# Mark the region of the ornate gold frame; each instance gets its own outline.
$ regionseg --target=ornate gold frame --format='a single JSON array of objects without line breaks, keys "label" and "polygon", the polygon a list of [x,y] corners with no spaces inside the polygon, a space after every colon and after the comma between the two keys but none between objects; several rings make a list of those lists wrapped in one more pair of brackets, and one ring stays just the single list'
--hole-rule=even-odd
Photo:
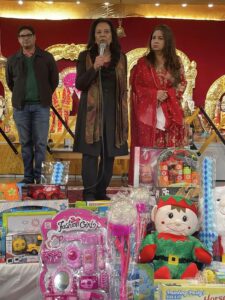
[{"label": "ornate gold frame", "polygon": [[73,44],[57,44],[50,46],[47,48],[45,50],[51,53],[54,57],[56,61],[60,60],[61,59],[68,59],[72,61],[76,60],[78,57],[79,53],[85,49],[86,48],[86,44],[75,44],[71,43]]},{"label": "ornate gold frame", "polygon": [[214,81],[208,90],[207,94],[206,95],[205,106],[205,110],[211,119],[212,120],[214,119],[216,104],[218,100],[219,100],[221,96],[225,91],[225,74]]}]

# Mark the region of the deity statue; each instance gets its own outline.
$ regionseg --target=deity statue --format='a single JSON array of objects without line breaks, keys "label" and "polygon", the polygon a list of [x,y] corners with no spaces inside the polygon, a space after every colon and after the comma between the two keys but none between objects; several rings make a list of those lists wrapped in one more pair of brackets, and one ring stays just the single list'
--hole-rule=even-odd
[{"label": "deity statue", "polygon": [[225,91],[221,96],[219,100],[217,101],[216,106],[214,118],[214,120],[213,120],[216,126],[220,129],[221,133],[225,134]]},{"label": "deity statue", "polygon": [[5,114],[6,110],[6,106],[4,97],[0,95],[0,123],[3,118]]},{"label": "deity statue", "polygon": [[[69,116],[72,109],[73,100],[69,88],[64,85],[62,79],[60,78],[58,87],[56,89],[53,95],[52,99],[53,105],[58,112],[64,120],[68,126],[68,124]],[[61,132],[63,131],[63,127],[61,121],[56,122],[56,117],[53,111],[51,113],[50,132],[52,133],[57,132]]]}]

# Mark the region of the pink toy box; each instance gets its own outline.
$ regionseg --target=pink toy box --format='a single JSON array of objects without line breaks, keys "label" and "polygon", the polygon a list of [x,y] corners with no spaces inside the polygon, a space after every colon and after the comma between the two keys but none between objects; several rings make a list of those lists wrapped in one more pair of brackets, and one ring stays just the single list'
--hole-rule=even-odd
[{"label": "pink toy box", "polygon": [[43,295],[43,299],[48,300],[58,299],[65,300],[87,300],[95,299],[104,300],[108,299],[110,273],[107,261],[106,232],[106,219],[98,217],[89,211],[81,209],[69,209],[58,214],[52,219],[46,219],[42,225],[41,229],[43,238],[41,249],[41,255],[42,267],[40,277],[40,287]]},{"label": "pink toy box", "polygon": [[134,168],[134,186],[145,185],[150,186],[154,186],[156,183],[157,178],[157,174],[156,170],[157,162],[159,156],[162,151],[162,149],[158,149],[139,147],[135,147]]}]

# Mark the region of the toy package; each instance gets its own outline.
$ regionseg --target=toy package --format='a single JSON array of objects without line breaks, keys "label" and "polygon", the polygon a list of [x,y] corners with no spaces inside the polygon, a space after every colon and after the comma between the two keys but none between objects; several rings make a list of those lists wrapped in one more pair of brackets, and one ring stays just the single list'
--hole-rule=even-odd
[{"label": "toy package", "polygon": [[170,149],[164,151],[159,155],[157,168],[158,170],[158,180],[157,187],[172,187],[193,186],[198,186],[200,180],[198,168],[199,168],[197,154],[189,150],[183,149]]},{"label": "toy package", "polygon": [[9,264],[14,263],[29,263],[38,262],[39,260],[38,256],[42,239],[40,233],[11,233],[6,235],[6,262]]},{"label": "toy package", "polygon": [[32,184],[27,187],[27,196],[24,196],[23,199],[28,200],[26,199],[43,200],[62,199],[66,199],[67,197],[67,189],[65,185],[45,184],[36,185],[38,184],[32,185],[34,184]]},{"label": "toy package", "polygon": [[64,210],[68,208],[68,200],[66,199],[61,199],[57,200],[53,200],[49,201],[47,200],[43,200],[35,201],[37,200],[17,201],[8,201],[0,202],[0,219],[1,221],[2,214],[8,212],[30,211],[38,210],[49,211],[56,210],[54,211],[59,211]]},{"label": "toy package", "polygon": [[191,200],[197,203],[199,202],[199,198],[201,197],[201,190],[200,186],[185,186],[181,187],[156,187],[155,192],[155,197],[157,202],[161,196],[174,195],[178,196],[182,196]]},{"label": "toy package", "polygon": [[215,221],[216,217],[215,212],[214,189],[215,183],[215,159],[207,155],[203,157],[201,167],[201,172],[202,184],[203,196],[200,201],[201,216],[202,222],[201,226],[201,230],[199,234],[199,238],[207,247],[212,255],[213,253],[213,245],[216,240],[218,235],[216,229],[216,225]]},{"label": "toy package", "polygon": [[62,185],[66,185],[68,181],[69,169],[70,161],[54,161],[46,162],[46,161],[42,163],[42,168],[41,183],[44,184],[51,184]]},{"label": "toy package", "polygon": [[[207,245],[213,255],[214,262],[221,262],[225,265],[225,217],[224,219],[225,211],[225,186],[215,187],[216,171],[216,159],[212,155],[206,154],[202,160],[202,186],[203,194],[200,203],[201,208],[202,212],[202,226],[201,231],[199,235],[201,240]],[[220,272],[224,277],[224,272]]]},{"label": "toy package", "polygon": [[162,284],[160,287],[160,293],[159,300],[169,300],[173,299],[182,300],[221,300],[225,299],[225,289],[224,285],[220,284],[184,284],[180,283],[179,285],[167,284]]},{"label": "toy package", "polygon": [[112,299],[126,300],[129,292],[127,283],[128,279],[128,276],[130,272],[129,267],[134,255],[134,236],[135,228],[134,226],[136,219],[137,214],[136,209],[130,201],[124,197],[124,200],[121,195],[121,198],[114,200],[110,207],[108,215],[108,235],[109,245],[111,253],[110,257],[111,257],[110,265],[112,266],[112,275],[111,296]]},{"label": "toy package", "polygon": [[37,211],[28,211],[8,212],[4,212],[2,216],[2,218],[3,226],[7,234],[10,233],[26,233],[30,232],[35,233],[39,233],[40,231],[41,225],[44,221],[46,218],[50,218],[57,213],[53,210],[45,211],[41,211],[35,210]]},{"label": "toy package", "polygon": [[39,260],[38,254],[40,249],[40,244],[42,240],[40,233],[41,225],[43,221],[47,218],[52,217],[57,212],[50,210],[52,211],[35,211],[5,212],[3,213],[2,222],[3,225],[2,230],[2,241],[5,247],[3,247],[2,251],[2,255],[5,256],[6,263],[25,263],[38,262]]},{"label": "toy package", "polygon": [[40,287],[43,295],[43,299],[50,300],[56,299],[75,300],[87,300],[91,299],[108,300],[109,296],[110,268],[107,262],[106,224],[106,219],[98,217],[89,211],[81,209],[69,209],[58,214],[52,219],[48,219],[43,223],[42,228],[43,243],[41,249],[41,255],[42,267],[40,277]]},{"label": "toy package", "polygon": [[[43,200],[35,201],[37,200],[19,201],[8,201],[0,202],[0,263],[5,261],[6,251],[6,235],[9,231],[12,233],[17,234],[18,232],[27,233],[32,230],[34,232],[40,232],[40,225],[43,218],[49,217],[53,214],[55,214],[55,211],[60,211],[64,210],[68,208],[68,199],[63,199],[61,200]],[[41,214],[44,212],[44,215]]]},{"label": "toy package", "polygon": [[3,235],[3,229],[1,223],[0,225],[0,263],[4,263],[5,261],[5,241]]},{"label": "toy package", "polygon": [[155,205],[155,198],[151,196],[150,192],[148,188],[145,186],[131,189],[130,193],[128,197],[136,210],[136,217],[134,234],[135,240],[135,248],[134,253],[135,261],[138,262],[139,253],[139,249],[142,241],[146,233],[146,229],[148,224],[150,220],[150,215],[152,207]]},{"label": "toy package", "polygon": [[15,201],[21,200],[20,199],[19,189],[16,183],[12,183],[13,182],[9,183],[0,183],[0,200]]},{"label": "toy package", "polygon": [[157,161],[159,155],[162,151],[162,149],[157,149],[141,147],[135,147],[134,164],[134,186],[136,187],[140,185],[154,186],[156,183],[157,175],[156,171]]}]

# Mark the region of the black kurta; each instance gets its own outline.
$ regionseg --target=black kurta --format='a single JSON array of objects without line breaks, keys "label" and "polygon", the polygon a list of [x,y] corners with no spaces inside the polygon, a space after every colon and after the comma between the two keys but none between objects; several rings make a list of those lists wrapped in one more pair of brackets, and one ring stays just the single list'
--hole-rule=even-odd
[{"label": "black kurta", "polygon": [[87,98],[88,90],[92,83],[97,80],[98,76],[101,76],[100,86],[102,86],[103,120],[103,132],[106,155],[109,157],[119,156],[128,154],[128,149],[127,142],[119,148],[115,147],[115,133],[116,111],[116,86],[117,84],[116,79],[115,68],[105,67],[101,67],[103,68],[99,71],[97,73],[93,67],[86,71],[86,61],[87,51],[85,51],[80,53],[78,60],[77,67],[77,74],[76,87],[82,91],[79,106],[76,125],[75,136],[75,140],[74,151],[94,156],[99,156],[101,152],[102,145],[102,141],[96,142],[92,144],[87,144],[85,141],[86,118],[87,104]]}]

